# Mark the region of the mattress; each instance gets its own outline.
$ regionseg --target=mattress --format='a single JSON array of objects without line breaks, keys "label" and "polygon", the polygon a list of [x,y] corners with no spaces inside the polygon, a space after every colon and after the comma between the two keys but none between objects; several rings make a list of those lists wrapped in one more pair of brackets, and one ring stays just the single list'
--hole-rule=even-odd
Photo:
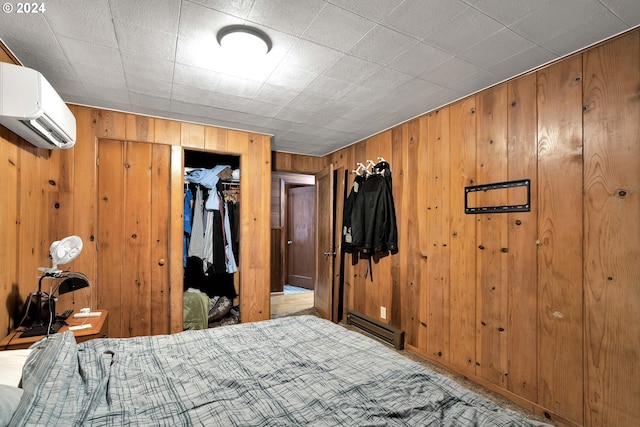
[{"label": "mattress", "polygon": [[406,358],[380,343],[358,333],[313,316],[297,316],[211,329],[181,332],[177,334],[119,339],[97,339],[77,344],[71,333],[56,334],[36,344],[24,367],[23,384],[24,392],[11,425],[84,425],[189,426],[193,425],[222,426],[350,426],[354,425],[427,426],[543,426],[470,391],[456,383]]}]

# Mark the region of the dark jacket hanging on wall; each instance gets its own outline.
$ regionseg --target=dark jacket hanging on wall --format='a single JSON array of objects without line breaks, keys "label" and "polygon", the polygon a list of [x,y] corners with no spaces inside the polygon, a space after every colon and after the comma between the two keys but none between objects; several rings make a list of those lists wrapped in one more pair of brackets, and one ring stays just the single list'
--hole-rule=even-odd
[{"label": "dark jacket hanging on wall", "polygon": [[361,254],[377,254],[383,256],[389,253],[397,253],[397,228],[393,198],[385,178],[381,175],[376,174],[367,178],[361,189],[361,193],[356,200],[352,214],[352,230],[353,246],[360,248]]},{"label": "dark jacket hanging on wall", "polygon": [[342,237],[344,251],[351,254],[359,249],[353,245],[352,215],[355,203],[365,179],[365,176],[357,175],[354,180],[350,193],[345,202],[343,212],[343,230]]},{"label": "dark jacket hanging on wall", "polygon": [[348,238],[346,232],[347,228],[343,228],[343,243],[347,252],[360,251],[361,254],[368,256],[384,256],[398,252],[396,217],[391,182],[391,173],[388,163],[382,161],[373,170],[379,173],[369,174],[366,178],[357,176],[354,181],[354,186],[345,204],[343,219],[350,227],[350,242],[345,242]]}]

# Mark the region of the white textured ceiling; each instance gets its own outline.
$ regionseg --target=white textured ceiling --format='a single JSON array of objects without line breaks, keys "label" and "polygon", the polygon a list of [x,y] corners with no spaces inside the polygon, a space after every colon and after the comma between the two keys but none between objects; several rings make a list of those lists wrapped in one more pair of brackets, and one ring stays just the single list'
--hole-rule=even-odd
[{"label": "white textured ceiling", "polygon": [[[274,150],[311,155],[324,155],[404,121],[631,28],[640,24],[640,0],[45,0],[43,13],[16,14],[17,1],[12,13],[0,13],[0,37],[24,65],[40,71],[67,102],[271,134]],[[274,49],[260,62],[236,68],[221,53],[216,41],[216,31],[232,23],[255,26],[270,35]]]}]

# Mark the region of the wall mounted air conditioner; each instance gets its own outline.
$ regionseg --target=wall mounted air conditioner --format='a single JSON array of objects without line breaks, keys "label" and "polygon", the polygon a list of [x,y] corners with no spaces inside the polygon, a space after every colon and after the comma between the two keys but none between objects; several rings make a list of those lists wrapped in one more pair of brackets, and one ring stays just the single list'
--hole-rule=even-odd
[{"label": "wall mounted air conditioner", "polygon": [[40,73],[32,69],[16,65],[0,62],[0,123],[30,143],[38,147],[50,149],[70,148],[76,143],[76,121],[73,114],[55,90]]}]

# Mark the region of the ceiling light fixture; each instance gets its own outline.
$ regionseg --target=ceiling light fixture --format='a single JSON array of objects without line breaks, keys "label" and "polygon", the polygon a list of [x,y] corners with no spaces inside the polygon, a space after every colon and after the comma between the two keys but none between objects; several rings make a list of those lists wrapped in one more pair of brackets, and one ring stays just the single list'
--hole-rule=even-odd
[{"label": "ceiling light fixture", "polygon": [[268,35],[259,29],[242,25],[233,25],[222,28],[218,33],[217,38],[218,42],[223,50],[243,58],[257,58],[266,55],[271,49],[272,43]]}]

